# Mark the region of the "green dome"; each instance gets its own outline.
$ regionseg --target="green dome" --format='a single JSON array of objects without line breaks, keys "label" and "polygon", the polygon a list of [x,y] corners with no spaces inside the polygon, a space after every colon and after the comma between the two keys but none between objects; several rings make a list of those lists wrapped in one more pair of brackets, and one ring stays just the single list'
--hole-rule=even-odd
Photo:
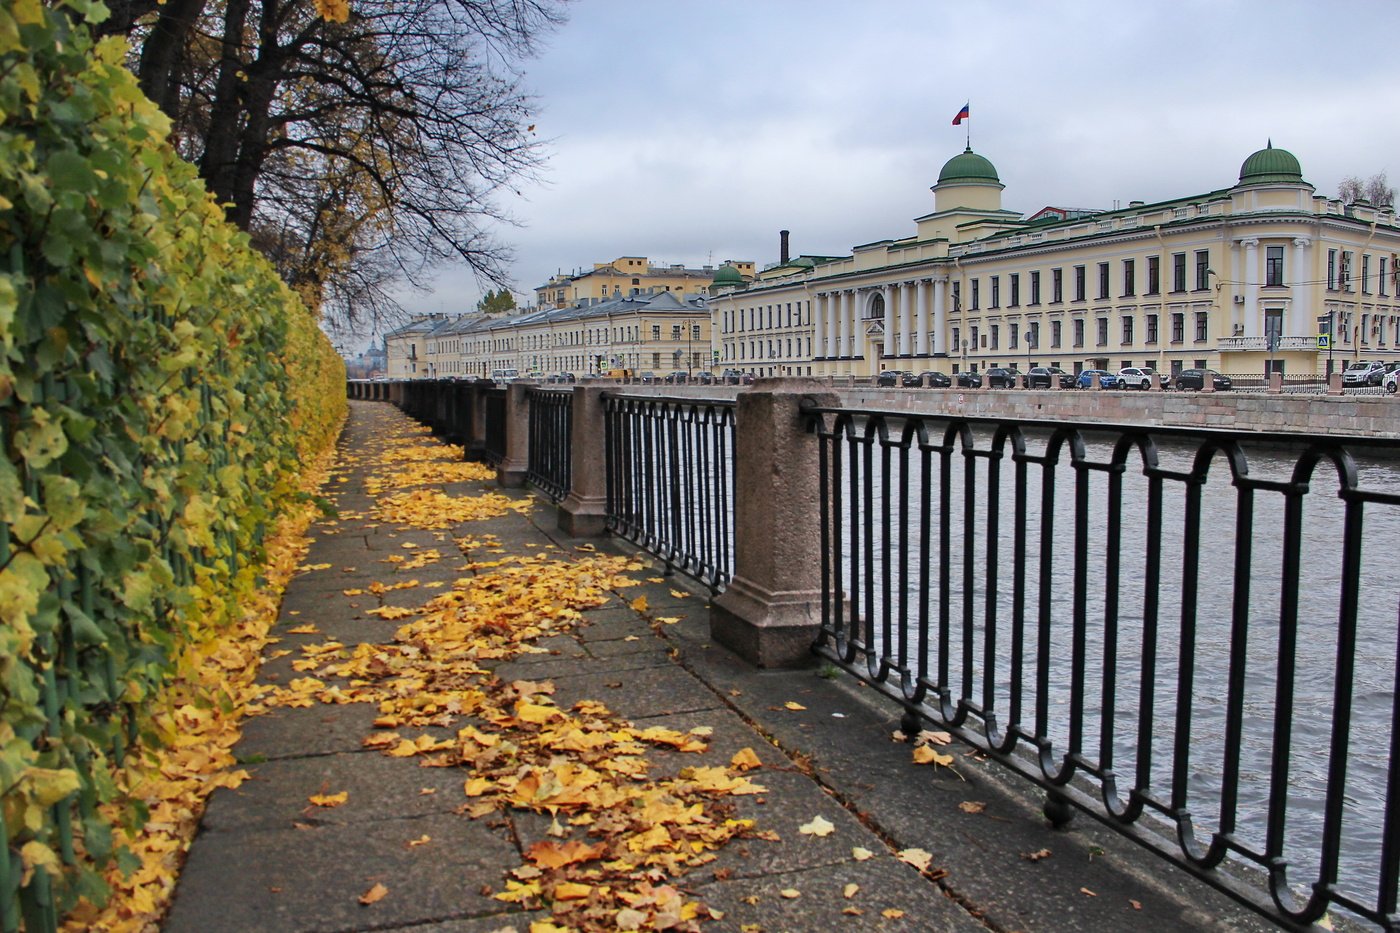
[{"label": "green dome", "polygon": [[731,265],[723,265],[717,270],[711,283],[712,287],[740,287],[744,285],[744,279],[738,269]]},{"label": "green dome", "polygon": [[980,182],[1000,184],[995,168],[988,159],[973,152],[969,147],[962,153],[949,160],[943,167],[938,178],[938,184],[954,182]]},{"label": "green dome", "polygon": [[1240,171],[1239,184],[1304,183],[1299,162],[1295,156],[1286,150],[1273,148],[1270,140],[1265,148],[1250,155],[1243,164]]}]

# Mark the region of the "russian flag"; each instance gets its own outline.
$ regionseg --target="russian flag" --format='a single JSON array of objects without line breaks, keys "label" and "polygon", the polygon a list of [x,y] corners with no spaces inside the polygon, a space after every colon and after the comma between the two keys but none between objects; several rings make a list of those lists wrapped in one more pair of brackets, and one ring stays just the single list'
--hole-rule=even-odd
[{"label": "russian flag", "polygon": [[962,124],[960,123],[965,119],[970,119],[970,102],[965,104],[953,119],[951,124],[955,126]]}]

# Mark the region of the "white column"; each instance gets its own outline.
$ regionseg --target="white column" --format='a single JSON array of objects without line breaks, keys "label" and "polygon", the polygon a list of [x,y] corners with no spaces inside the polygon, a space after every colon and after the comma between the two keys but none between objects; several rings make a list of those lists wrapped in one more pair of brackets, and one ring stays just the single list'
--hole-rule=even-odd
[{"label": "white column", "polygon": [[1311,299],[1316,287],[1305,283],[1311,281],[1307,252],[1312,240],[1306,236],[1293,239],[1294,250],[1291,277],[1287,282],[1291,298],[1289,318],[1284,333],[1288,336],[1308,336],[1317,332],[1314,316],[1319,312],[1313,311]]},{"label": "white column", "polygon": [[1261,337],[1260,315],[1258,309],[1258,283],[1260,279],[1258,239],[1251,237],[1240,241],[1246,250],[1244,266],[1245,298],[1243,312],[1244,335],[1248,337]]},{"label": "white column", "polygon": [[918,282],[904,282],[900,287],[901,354],[908,356],[915,354],[916,350],[914,339],[915,327],[915,294],[918,288]]},{"label": "white column", "polygon": [[895,355],[895,328],[896,324],[894,300],[895,286],[886,284],[882,289],[885,309],[884,326],[883,355],[889,357]]},{"label": "white column", "polygon": [[916,340],[914,353],[920,357],[929,355],[928,336],[929,325],[928,314],[928,292],[930,285],[929,280],[919,279],[916,285],[917,297],[916,295],[917,307],[915,326]]},{"label": "white column", "polygon": [[[947,330],[944,318],[944,297],[945,287],[948,280],[946,276],[941,276],[931,281],[930,286],[933,292],[932,315],[928,330],[931,335],[929,350],[930,354],[937,353],[941,341],[946,346]],[[946,351],[951,355],[957,352],[957,347],[948,347]]]},{"label": "white column", "polygon": [[812,357],[821,359],[825,354],[825,329],[823,324],[825,309],[824,295],[818,294],[809,299],[810,321],[812,328]]},{"label": "white column", "polygon": [[840,308],[839,318],[841,318],[840,355],[843,359],[851,355],[851,305],[855,304],[855,291],[836,291],[836,307]]},{"label": "white column", "polygon": [[826,296],[827,308],[826,320],[828,357],[835,358],[840,355],[839,338],[839,320],[841,309],[840,292],[828,292]]}]

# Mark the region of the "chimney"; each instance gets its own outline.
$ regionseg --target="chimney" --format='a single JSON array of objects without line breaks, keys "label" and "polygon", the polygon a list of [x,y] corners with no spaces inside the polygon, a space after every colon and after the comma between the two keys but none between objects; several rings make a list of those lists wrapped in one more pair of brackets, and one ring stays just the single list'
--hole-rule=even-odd
[{"label": "chimney", "polygon": [[790,258],[789,247],[789,230],[780,230],[780,257],[779,255],[780,264],[787,264]]}]

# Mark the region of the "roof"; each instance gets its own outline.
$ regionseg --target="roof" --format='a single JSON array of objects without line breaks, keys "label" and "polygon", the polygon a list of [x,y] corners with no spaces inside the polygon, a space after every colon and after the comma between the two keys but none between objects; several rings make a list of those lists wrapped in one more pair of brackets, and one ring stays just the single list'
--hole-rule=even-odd
[{"label": "roof", "polygon": [[1305,184],[1297,158],[1287,150],[1274,148],[1270,139],[1266,147],[1250,155],[1241,166],[1239,185],[1264,184]]},{"label": "roof", "polygon": [[963,153],[955,156],[944,165],[938,177],[938,184],[957,183],[983,183],[1000,184],[999,178],[993,165],[988,159],[973,152],[968,146]]}]

